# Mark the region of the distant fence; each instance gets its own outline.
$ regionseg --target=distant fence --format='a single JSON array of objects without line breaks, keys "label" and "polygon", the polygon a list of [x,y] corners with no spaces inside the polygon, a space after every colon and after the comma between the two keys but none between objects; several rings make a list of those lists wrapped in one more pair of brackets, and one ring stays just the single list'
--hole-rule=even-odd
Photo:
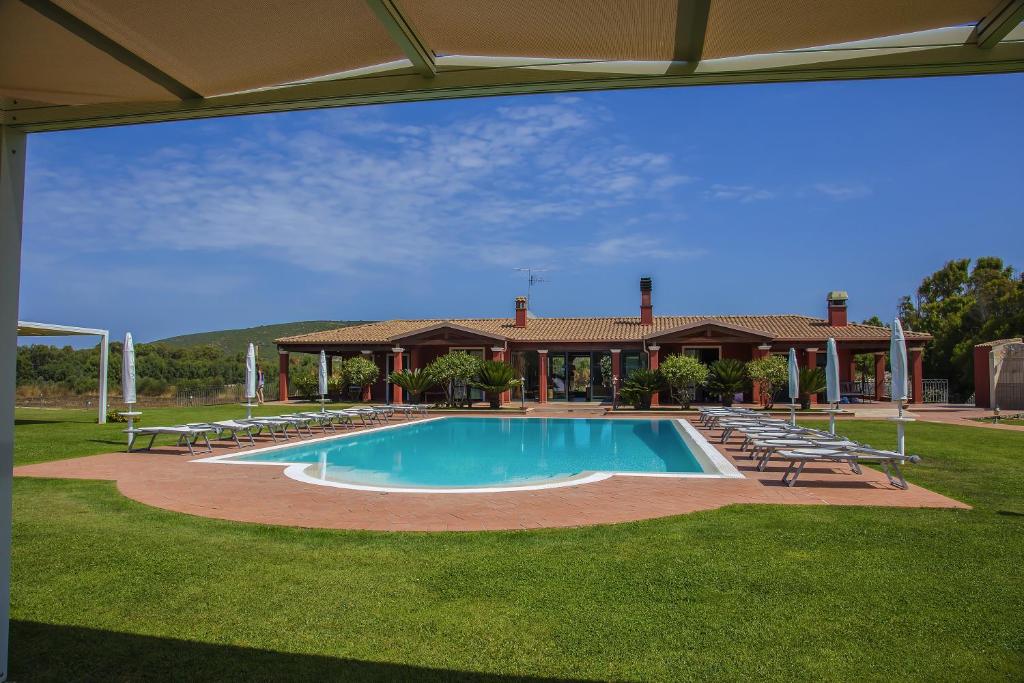
[{"label": "distant fence", "polygon": [[[174,395],[157,396],[137,395],[136,408],[187,407],[240,403],[244,403],[244,384],[230,384],[188,389],[178,389]],[[16,398],[16,405],[20,407],[76,409],[96,409],[98,404],[98,394],[66,394],[47,396],[21,396]],[[110,410],[125,410],[120,394],[110,394],[108,398],[108,406]],[[276,401],[278,397],[277,384],[264,386],[264,400]]]},{"label": "distant fence", "polygon": [[[947,403],[949,399],[949,384],[947,379],[923,379],[923,403]],[[871,380],[841,382],[841,393],[845,395],[855,395],[869,397],[875,396],[875,382]],[[887,398],[891,396],[891,383],[888,379],[883,386],[883,396]]]}]

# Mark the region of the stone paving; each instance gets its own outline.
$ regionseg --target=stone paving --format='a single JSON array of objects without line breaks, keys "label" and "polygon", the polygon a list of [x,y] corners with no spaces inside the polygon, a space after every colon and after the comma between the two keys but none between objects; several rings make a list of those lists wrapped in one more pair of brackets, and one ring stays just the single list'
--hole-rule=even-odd
[{"label": "stone paving", "polygon": [[[857,505],[903,507],[968,508],[962,503],[914,485],[904,492],[890,486],[882,473],[867,468],[862,475],[853,474],[845,465],[813,464],[806,468],[795,488],[781,485],[783,465],[776,464],[759,473],[740,452],[738,439],[718,445],[717,432],[703,432],[744,473],[745,479],[705,479],[615,476],[602,481],[554,489],[495,493],[431,494],[371,492],[327,487],[295,481],[283,475],[283,467],[191,462],[211,454],[189,457],[185,448],[159,446],[149,453],[112,453],[17,467],[15,476],[107,480],[115,481],[121,494],[148,505],[193,515],[246,522],[318,528],[400,531],[468,531],[566,527],[634,521],[712,509],[731,504]],[[217,446],[212,456],[240,452],[232,446]],[[272,445],[269,438],[258,439],[258,446]]]}]

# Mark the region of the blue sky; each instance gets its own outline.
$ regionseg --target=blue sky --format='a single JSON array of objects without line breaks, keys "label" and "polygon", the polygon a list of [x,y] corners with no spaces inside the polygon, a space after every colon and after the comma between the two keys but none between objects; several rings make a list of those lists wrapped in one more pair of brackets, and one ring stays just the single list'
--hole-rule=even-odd
[{"label": "blue sky", "polygon": [[128,329],[142,341],[183,333],[303,319],[511,316],[513,299],[526,288],[518,266],[546,267],[546,282],[534,290],[533,309],[540,315],[637,315],[639,276],[653,276],[656,314],[798,313],[823,316],[827,290],[848,289],[852,319],[893,315],[898,299],[949,258],[997,254],[1018,268],[1024,265],[1020,112],[1024,110],[1024,75],[983,77],[691,88],[468,100],[305,112],[36,135],[30,139],[20,318],[109,328],[116,337]]}]

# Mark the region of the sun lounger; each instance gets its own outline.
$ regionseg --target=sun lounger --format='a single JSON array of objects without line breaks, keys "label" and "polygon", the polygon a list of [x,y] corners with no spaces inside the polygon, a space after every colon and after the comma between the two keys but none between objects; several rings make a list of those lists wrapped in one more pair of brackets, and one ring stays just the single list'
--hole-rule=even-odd
[{"label": "sun lounger", "polygon": [[314,412],[305,412],[288,414],[281,417],[293,417],[304,418],[318,425],[325,434],[329,427],[331,431],[336,431],[334,423],[337,419],[336,415],[326,412]]},{"label": "sun lounger", "polygon": [[909,487],[899,466],[905,462],[918,463],[921,457],[914,455],[907,456],[896,452],[879,450],[859,445],[849,450],[825,447],[819,448],[803,448],[779,451],[779,457],[790,462],[783,476],[783,483],[790,487],[794,486],[807,463],[816,461],[833,462],[846,462],[855,473],[861,473],[860,464],[874,463],[881,466],[890,484],[899,489],[905,490]]},{"label": "sun lounger", "polygon": [[289,439],[287,431],[289,426],[293,427],[296,431],[297,436],[301,436],[296,426],[293,422],[276,418],[263,417],[259,418],[247,418],[238,422],[251,424],[257,427],[257,435],[261,434],[264,427],[271,435],[273,440],[277,442],[278,440],[275,428],[279,428],[282,436],[285,440]]},{"label": "sun lounger", "polygon": [[254,425],[232,420],[223,420],[204,423],[190,423],[185,426],[194,427],[208,427],[215,430],[215,439],[225,438],[221,435],[227,433],[231,439],[233,439],[237,447],[241,448],[241,444],[238,438],[238,434],[243,434],[249,438],[251,445],[255,445],[254,437],[253,433]]},{"label": "sun lounger", "polygon": [[211,427],[196,427],[182,425],[167,427],[141,427],[133,429],[129,435],[129,441],[128,452],[132,452],[136,435],[151,436],[149,444],[143,449],[136,450],[151,450],[157,436],[166,435],[178,436],[178,445],[186,445],[191,455],[195,455],[193,447],[200,437],[204,439],[207,447],[207,452],[212,452],[212,445],[209,439],[209,434],[217,431]]}]

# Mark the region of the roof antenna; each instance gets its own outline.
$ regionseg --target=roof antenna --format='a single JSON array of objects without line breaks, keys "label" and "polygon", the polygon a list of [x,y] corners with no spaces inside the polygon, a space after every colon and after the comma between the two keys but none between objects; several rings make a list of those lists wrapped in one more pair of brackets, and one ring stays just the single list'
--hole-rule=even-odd
[{"label": "roof antenna", "polygon": [[548,269],[525,267],[521,267],[514,270],[527,273],[527,282],[528,284],[526,297],[528,310],[532,310],[531,303],[531,299],[532,287],[537,284],[548,282],[548,280],[537,274],[541,273],[548,272]]}]

